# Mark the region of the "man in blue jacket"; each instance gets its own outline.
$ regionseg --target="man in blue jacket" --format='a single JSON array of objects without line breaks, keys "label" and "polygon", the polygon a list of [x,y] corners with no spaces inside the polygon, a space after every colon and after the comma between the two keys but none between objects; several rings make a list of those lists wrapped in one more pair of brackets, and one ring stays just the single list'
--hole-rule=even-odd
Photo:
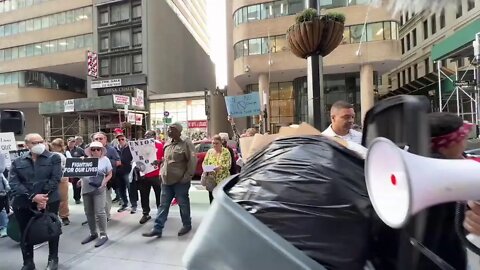
[{"label": "man in blue jacket", "polygon": [[[25,136],[25,144],[30,152],[14,160],[12,164],[9,179],[13,200],[12,206],[22,234],[26,233],[25,230],[29,221],[34,215],[31,209],[43,210],[57,214],[59,209],[60,200],[59,197],[58,186],[62,176],[61,160],[59,155],[55,155],[46,150],[46,146],[43,138],[39,134],[33,133]],[[47,270],[54,270],[58,269],[58,253],[59,237],[49,241],[49,254]],[[35,270],[35,265],[33,259],[33,245],[27,244],[22,244],[23,265],[22,270]]]}]

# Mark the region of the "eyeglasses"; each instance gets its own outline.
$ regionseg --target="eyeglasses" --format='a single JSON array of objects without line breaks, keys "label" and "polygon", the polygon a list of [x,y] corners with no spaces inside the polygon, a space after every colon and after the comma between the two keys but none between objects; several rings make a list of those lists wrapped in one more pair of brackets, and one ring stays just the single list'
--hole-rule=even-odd
[{"label": "eyeglasses", "polygon": [[90,148],[90,149],[92,152],[97,151],[101,151],[101,149],[99,148]]},{"label": "eyeglasses", "polygon": [[102,137],[98,137],[93,139],[96,141],[98,141],[106,139]]},{"label": "eyeglasses", "polygon": [[34,141],[30,142],[32,145],[35,145],[44,143],[44,141]]},{"label": "eyeglasses", "polygon": [[121,139],[117,139],[120,141],[125,141],[125,138],[119,138]]}]

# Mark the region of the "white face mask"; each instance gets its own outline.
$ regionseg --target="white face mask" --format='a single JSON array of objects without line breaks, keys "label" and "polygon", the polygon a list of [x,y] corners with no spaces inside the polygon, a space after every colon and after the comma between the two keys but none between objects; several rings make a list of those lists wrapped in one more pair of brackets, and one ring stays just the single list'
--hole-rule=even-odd
[{"label": "white face mask", "polygon": [[44,152],[46,148],[45,144],[41,143],[38,144],[33,146],[30,150],[33,154],[39,155],[43,153]]}]

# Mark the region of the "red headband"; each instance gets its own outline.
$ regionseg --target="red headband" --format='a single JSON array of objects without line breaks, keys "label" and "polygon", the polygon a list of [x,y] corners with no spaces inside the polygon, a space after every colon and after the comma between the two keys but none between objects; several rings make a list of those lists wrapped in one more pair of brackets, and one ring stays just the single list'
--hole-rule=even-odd
[{"label": "red headband", "polygon": [[452,144],[460,142],[462,140],[469,135],[473,127],[473,124],[466,122],[464,122],[464,124],[456,130],[450,133],[432,138],[431,141],[431,148],[434,150],[438,150],[438,149],[450,146]]}]

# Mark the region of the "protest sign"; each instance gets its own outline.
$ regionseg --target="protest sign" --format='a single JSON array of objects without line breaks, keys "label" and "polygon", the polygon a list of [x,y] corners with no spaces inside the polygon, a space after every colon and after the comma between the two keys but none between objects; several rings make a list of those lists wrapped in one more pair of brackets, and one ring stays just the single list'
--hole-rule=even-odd
[{"label": "protest sign", "polygon": [[12,151],[16,151],[17,147],[14,133],[12,132],[9,132],[5,133],[0,133],[0,154],[2,154],[5,156],[5,160],[6,164],[5,163],[6,168],[10,168],[11,164],[10,153],[8,152]]},{"label": "protest sign", "polygon": [[157,160],[156,155],[157,150],[155,146],[155,139],[146,139],[144,140],[129,141],[129,145],[130,149],[133,159],[134,164],[140,169],[141,175],[147,174],[159,168],[151,163]]},{"label": "protest sign", "polygon": [[12,162],[17,158],[29,152],[29,150],[27,149],[23,149],[19,150],[13,150],[9,151],[9,155],[10,159]]},{"label": "protest sign", "polygon": [[237,96],[226,96],[225,99],[228,115],[235,118],[248,116],[259,115],[261,114],[261,109],[260,100],[258,92],[254,92],[249,94]]},{"label": "protest sign", "polygon": [[96,176],[98,171],[98,158],[67,158],[66,161],[65,169],[63,177],[77,177]]}]

